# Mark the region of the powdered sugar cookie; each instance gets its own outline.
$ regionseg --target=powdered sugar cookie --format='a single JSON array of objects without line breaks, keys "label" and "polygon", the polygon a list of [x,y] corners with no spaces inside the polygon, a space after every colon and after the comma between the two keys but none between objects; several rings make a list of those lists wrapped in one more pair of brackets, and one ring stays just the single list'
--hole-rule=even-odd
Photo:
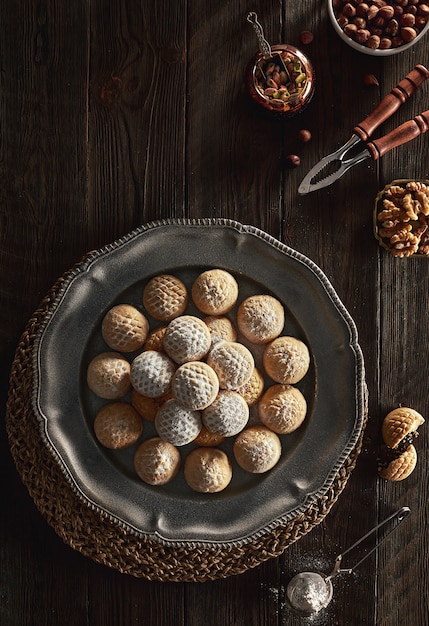
[{"label": "powdered sugar cookie", "polygon": [[193,449],[186,458],[184,466],[184,476],[187,483],[193,490],[203,493],[214,493],[219,492],[226,488],[230,482],[232,477],[232,468],[231,463],[227,455],[222,450],[215,448],[202,448]]},{"label": "powdered sugar cookie", "polygon": [[130,376],[131,383],[134,389],[144,396],[153,397],[159,397],[166,393],[170,386],[173,375],[176,369],[174,362],[165,354],[150,350],[141,353],[132,361]]},{"label": "powdered sugar cookie", "polygon": [[213,347],[219,341],[237,341],[237,332],[234,326],[228,317],[224,316],[208,316],[203,320],[208,327],[211,335],[211,346]]},{"label": "powdered sugar cookie", "polygon": [[179,366],[174,375],[172,381],[171,388],[173,396],[185,407],[195,410],[202,410],[211,404],[215,399],[219,390],[219,382],[217,376],[212,368],[206,363],[202,361],[190,361]]},{"label": "powdered sugar cookie", "polygon": [[283,384],[293,384],[299,382],[305,375],[309,369],[310,359],[309,351],[306,345],[297,338],[288,336],[282,336],[275,339],[266,346],[263,355],[263,363],[265,371],[275,382]]},{"label": "powdered sugar cookie", "polygon": [[249,380],[243,385],[236,390],[245,400],[249,407],[254,406],[258,401],[262,395],[264,390],[264,379],[260,371],[255,367],[253,371]]},{"label": "powdered sugar cookie", "polygon": [[307,407],[305,399],[301,392],[296,388],[291,385],[282,385],[278,384],[270,387],[266,390],[259,403],[259,416],[262,423],[275,432],[279,434],[289,434],[296,430],[303,422],[305,418]]},{"label": "powdered sugar cookie", "polygon": [[87,383],[89,388],[99,397],[106,399],[118,399],[125,395],[130,389],[130,364],[123,356],[118,353],[110,352],[103,352],[96,356],[90,363],[87,370]]},{"label": "powdered sugar cookie", "polygon": [[247,424],[249,417],[249,408],[243,397],[233,391],[224,390],[219,392],[217,397],[202,413],[202,421],[205,427],[212,433],[220,436],[227,437],[233,436],[240,432]]},{"label": "powdered sugar cookie", "polygon": [[158,352],[164,352],[163,341],[166,329],[166,326],[160,326],[150,331],[143,346],[143,350],[154,350]]},{"label": "powdered sugar cookie", "polygon": [[224,389],[235,390],[239,388],[247,382],[250,378],[254,369],[254,359],[251,352],[242,344],[237,342],[219,342],[211,350],[207,358],[207,362],[214,370],[218,376],[220,388]]},{"label": "powdered sugar cookie", "polygon": [[98,440],[104,447],[117,450],[126,448],[134,444],[140,436],[143,430],[142,421],[136,410],[129,404],[121,402],[114,402],[106,405],[97,413],[94,423],[94,431]]},{"label": "powdered sugar cookie", "polygon": [[155,427],[159,436],[164,440],[169,442],[176,446],[182,446],[188,444],[196,438],[201,430],[202,425],[200,413],[182,406],[176,399],[170,399],[158,411],[155,420]]},{"label": "powdered sugar cookie", "polygon": [[208,431],[204,424],[199,434],[193,442],[196,445],[202,447],[213,447],[221,445],[225,438],[225,437],[218,435],[212,433]]},{"label": "powdered sugar cookie", "polygon": [[192,286],[191,292],[193,301],[199,310],[208,315],[223,315],[231,310],[234,306],[238,297],[238,284],[234,277],[227,271],[220,269],[212,269],[201,273],[195,280]]},{"label": "powdered sugar cookie", "polygon": [[158,437],[154,437],[143,442],[138,446],[134,456],[134,467],[138,476],[145,482],[151,485],[164,485],[170,482],[178,473],[181,463],[181,458],[178,449],[170,443],[165,441]]},{"label": "powdered sugar cookie", "polygon": [[131,352],[140,349],[145,341],[149,330],[149,323],[145,316],[135,307],[128,304],[120,304],[111,308],[105,316],[102,322],[102,335],[104,340],[111,349],[122,352]]},{"label": "powdered sugar cookie", "polygon": [[189,361],[194,361],[201,360],[209,351],[211,343],[211,337],[209,329],[202,319],[195,316],[187,315],[183,315],[172,320],[167,327],[164,337],[163,345],[166,352],[176,363],[182,364]]},{"label": "powdered sugar cookie", "polygon": [[143,303],[147,311],[154,319],[167,322],[182,314],[186,309],[188,302],[188,295],[186,287],[182,281],[176,277],[168,274],[162,274],[152,278],[145,287],[143,293]]},{"label": "powdered sugar cookie", "polygon": [[141,394],[136,390],[132,388],[131,397],[131,404],[137,411],[142,418],[150,422],[154,422],[157,411],[167,400],[173,398],[170,390],[158,397],[149,397]]},{"label": "powdered sugar cookie", "polygon": [[279,460],[281,455],[281,443],[279,438],[276,433],[264,426],[252,426],[247,428],[237,435],[234,443],[233,450],[236,461],[245,471],[252,473],[263,473],[273,468]]},{"label": "powdered sugar cookie", "polygon": [[281,303],[275,298],[269,295],[255,295],[247,298],[240,304],[237,313],[237,323],[239,330],[247,340],[253,343],[260,344],[268,343],[281,334],[284,324],[284,309]]}]

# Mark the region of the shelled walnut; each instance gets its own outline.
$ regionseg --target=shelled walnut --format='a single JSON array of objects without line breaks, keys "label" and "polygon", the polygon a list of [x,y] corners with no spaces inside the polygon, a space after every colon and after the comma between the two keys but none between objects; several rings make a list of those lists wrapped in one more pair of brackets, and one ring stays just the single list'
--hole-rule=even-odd
[{"label": "shelled walnut", "polygon": [[395,257],[408,257],[414,255],[420,255],[429,256],[429,183],[417,180],[395,181],[389,185],[377,196],[375,212],[375,233],[381,244]]}]

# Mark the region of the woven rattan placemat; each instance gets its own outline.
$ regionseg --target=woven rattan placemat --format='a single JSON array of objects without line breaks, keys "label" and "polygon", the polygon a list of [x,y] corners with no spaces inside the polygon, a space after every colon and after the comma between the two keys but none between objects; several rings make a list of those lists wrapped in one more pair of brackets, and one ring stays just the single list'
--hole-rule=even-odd
[{"label": "woven rattan placemat", "polygon": [[38,330],[69,273],[66,273],[53,287],[28,323],[18,345],[12,367],[6,417],[6,424],[11,452],[20,475],[38,509],[55,531],[69,546],[97,562],[131,575],[155,581],[202,582],[239,574],[283,553],[285,549],[321,522],[329,512],[344,488],[359,456],[367,415],[358,442],[338,472],[329,490],[306,510],[284,525],[280,525],[249,543],[228,548],[208,546],[175,546],[165,545],[155,540],[138,537],[87,504],[75,492],[63,473],[57,461],[45,444],[40,432],[40,427],[32,407],[33,379],[33,349]]}]

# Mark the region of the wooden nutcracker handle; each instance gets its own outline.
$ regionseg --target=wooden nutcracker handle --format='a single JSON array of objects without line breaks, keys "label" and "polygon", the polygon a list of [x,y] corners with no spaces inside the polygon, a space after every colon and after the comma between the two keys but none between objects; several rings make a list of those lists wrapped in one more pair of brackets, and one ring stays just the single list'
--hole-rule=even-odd
[{"label": "wooden nutcracker handle", "polygon": [[408,73],[388,95],[384,97],[372,112],[361,122],[355,127],[353,132],[364,142],[368,141],[374,130],[393,114],[402,104],[408,100],[429,76],[429,70],[419,63],[413,70]]},{"label": "wooden nutcracker handle", "polygon": [[368,143],[367,147],[373,159],[376,160],[392,149],[408,142],[420,135],[426,132],[429,128],[429,110],[418,115],[413,119],[406,122],[396,128],[386,135]]}]

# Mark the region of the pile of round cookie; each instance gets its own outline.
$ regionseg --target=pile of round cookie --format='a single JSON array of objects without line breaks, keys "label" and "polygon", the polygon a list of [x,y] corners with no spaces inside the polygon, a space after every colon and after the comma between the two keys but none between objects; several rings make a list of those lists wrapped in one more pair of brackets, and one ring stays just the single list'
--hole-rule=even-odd
[{"label": "pile of round cookie", "polygon": [[[232,454],[238,466],[250,473],[262,473],[274,468],[281,456],[281,442],[279,436],[291,433],[300,427],[306,416],[307,404],[302,392],[295,386],[307,373],[310,362],[309,349],[300,339],[282,334],[285,320],[284,307],[275,297],[265,294],[248,296],[239,303],[239,285],[230,272],[216,268],[201,272],[192,283],[190,291],[178,277],[168,274],[156,275],[147,282],[143,291],[143,307],[138,308],[130,304],[116,304],[106,313],[101,326],[101,334],[110,351],[101,352],[90,361],[87,371],[87,386],[98,397],[108,401],[95,416],[94,431],[98,441],[105,447],[114,451],[136,445],[133,460],[135,471],[141,480],[151,485],[164,485],[176,477],[182,464],[185,481],[191,489],[203,493],[219,492],[230,484],[233,465],[227,453],[219,447],[226,438],[233,438]],[[144,419],[153,423],[157,435],[142,440]],[[255,424],[249,420],[250,406],[258,410]],[[188,444],[192,447],[183,460],[180,448]],[[199,314],[192,314],[187,310],[191,300]],[[259,350],[262,364],[257,368],[254,355]],[[148,319],[156,320],[152,329]]]}]

